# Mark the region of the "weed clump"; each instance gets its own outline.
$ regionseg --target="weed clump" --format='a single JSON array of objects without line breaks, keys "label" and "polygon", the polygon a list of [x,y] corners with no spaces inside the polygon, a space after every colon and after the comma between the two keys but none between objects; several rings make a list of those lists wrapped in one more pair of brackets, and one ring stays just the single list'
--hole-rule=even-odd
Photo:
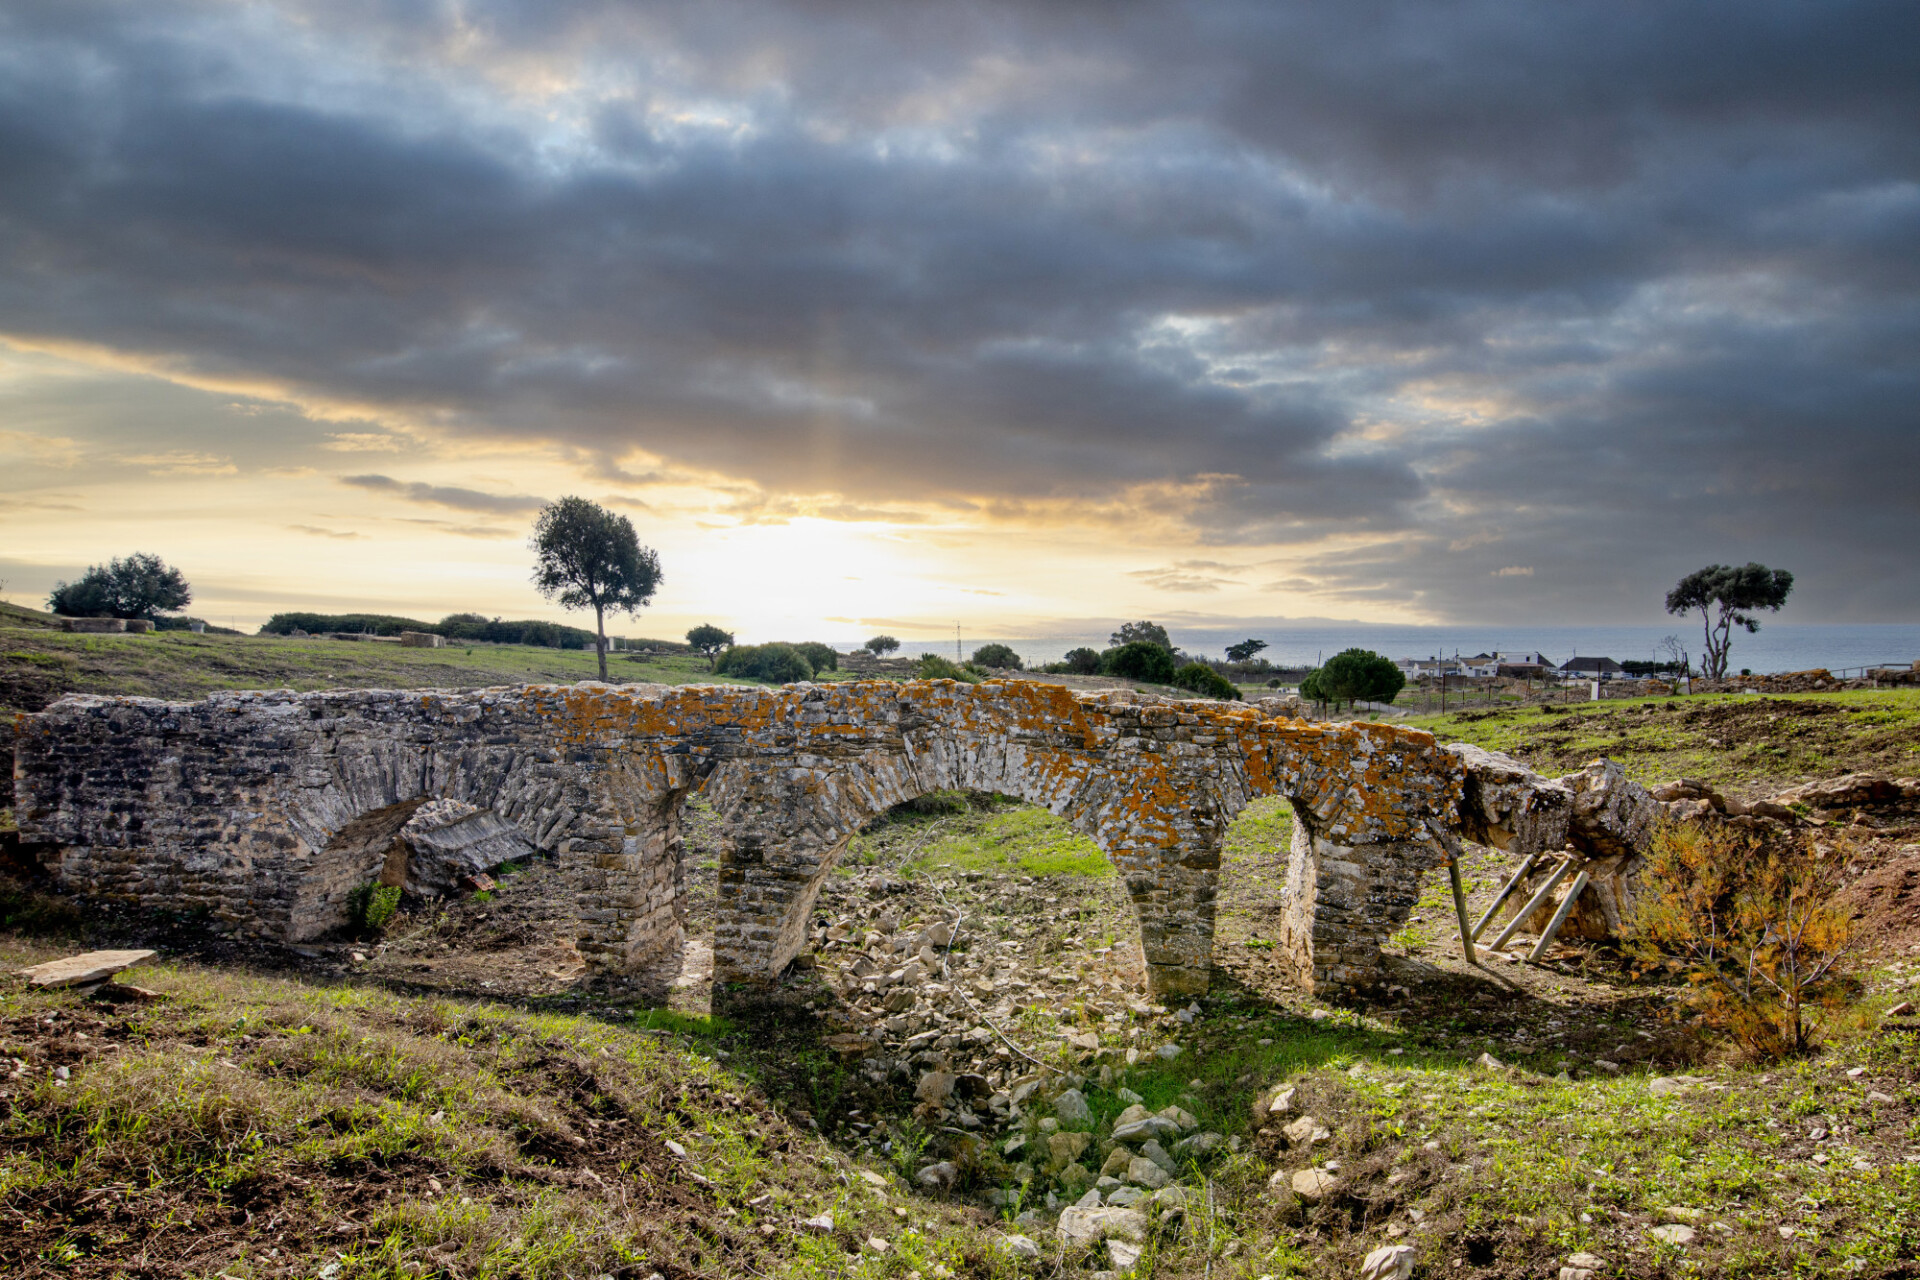
[{"label": "weed clump", "polygon": [[348,901],[350,919],[356,931],[369,934],[380,932],[398,911],[402,891],[399,886],[386,886],[372,881],[354,888]]},{"label": "weed clump", "polygon": [[1762,1060],[1807,1053],[1817,1033],[1814,1012],[1836,1013],[1857,995],[1850,919],[1832,901],[1841,884],[1843,861],[1802,840],[1766,844],[1750,834],[1717,826],[1670,824],[1655,833],[1643,873],[1628,949],[1642,965],[1676,968],[1689,982],[1689,1002],[1707,1026],[1726,1034],[1748,1054]]}]

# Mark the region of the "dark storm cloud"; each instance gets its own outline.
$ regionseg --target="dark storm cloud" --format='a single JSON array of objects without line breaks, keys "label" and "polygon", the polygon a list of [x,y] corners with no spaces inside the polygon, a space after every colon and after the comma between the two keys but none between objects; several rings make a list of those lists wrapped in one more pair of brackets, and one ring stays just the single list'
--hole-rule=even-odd
[{"label": "dark storm cloud", "polygon": [[[1920,11],[1905,3],[1654,6],[1439,3],[1300,5],[473,4],[454,11],[371,1],[262,11],[244,25],[216,6],[15,6],[0,22],[0,326],[17,335],[96,344],[433,421],[458,435],[551,440],[615,479],[632,450],[755,484],[776,516],[788,494],[837,495],[846,513],[923,500],[1006,514],[1135,511],[1222,546],[1365,539],[1285,577],[1355,601],[1415,601],[1436,614],[1534,616],[1638,607],[1647,583],[1710,559],[1778,558],[1832,611],[1897,617],[1920,606],[1920,575],[1896,549],[1915,540],[1920,266]],[[521,511],[534,501],[356,476],[346,482],[466,510]],[[1207,590],[1211,576],[1173,573],[1163,589]]]}]

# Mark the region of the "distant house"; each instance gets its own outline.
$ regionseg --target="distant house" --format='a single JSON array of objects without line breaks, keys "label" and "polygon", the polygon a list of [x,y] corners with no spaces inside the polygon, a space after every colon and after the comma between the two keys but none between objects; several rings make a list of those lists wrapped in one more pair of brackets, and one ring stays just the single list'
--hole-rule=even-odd
[{"label": "distant house", "polygon": [[1426,659],[1412,658],[1402,658],[1395,663],[1408,679],[1463,674],[1462,663],[1456,659],[1432,657]]},{"label": "distant house", "polygon": [[1611,680],[1622,677],[1625,673],[1620,664],[1609,657],[1591,657],[1575,656],[1560,666],[1559,670],[1563,675],[1585,679]]},{"label": "distant house", "polygon": [[1556,664],[1537,651],[1497,651],[1497,673],[1502,677],[1522,679],[1540,679],[1557,670]]},{"label": "distant house", "polygon": [[1490,678],[1498,674],[1499,660],[1495,654],[1481,653],[1468,658],[1458,660],[1462,674],[1475,677]]}]

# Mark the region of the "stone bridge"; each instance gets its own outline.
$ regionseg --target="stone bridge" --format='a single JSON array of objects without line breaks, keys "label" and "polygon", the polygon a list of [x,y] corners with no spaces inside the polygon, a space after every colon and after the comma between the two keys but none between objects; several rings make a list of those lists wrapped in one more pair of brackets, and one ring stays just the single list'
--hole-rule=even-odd
[{"label": "stone bridge", "polygon": [[717,981],[769,983],[801,949],[817,891],[852,835],[894,806],[940,788],[1000,793],[1048,808],[1096,841],[1116,864],[1136,911],[1150,989],[1161,996],[1201,991],[1208,985],[1221,840],[1232,817],[1258,796],[1286,796],[1296,816],[1277,931],[1301,983],[1313,989],[1364,987],[1376,976],[1380,942],[1408,916],[1423,872],[1444,860],[1459,835],[1533,850],[1565,839],[1569,796],[1500,757],[1437,745],[1430,734],[1373,723],[1307,724],[1232,703],[1169,700],[1126,692],[1081,693],[1042,683],[921,681],[754,688],[578,685],[449,692],[229,693],[192,703],[76,695],[20,722],[16,741],[16,810],[23,842],[71,893],[205,918],[214,928],[294,942],[344,925],[351,891],[372,879],[440,892],[466,859],[475,869],[535,851],[556,858],[579,900],[577,948],[596,969],[619,972],[677,964],[685,931],[680,805],[699,792],[724,819],[715,949]]}]

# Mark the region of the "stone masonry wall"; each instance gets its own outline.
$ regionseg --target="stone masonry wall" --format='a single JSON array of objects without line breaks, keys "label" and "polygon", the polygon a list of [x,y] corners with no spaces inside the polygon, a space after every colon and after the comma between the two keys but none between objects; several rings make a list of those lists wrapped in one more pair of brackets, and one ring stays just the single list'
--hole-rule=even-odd
[{"label": "stone masonry wall", "polygon": [[[70,891],[158,910],[200,913],[214,927],[292,941],[343,924],[345,892],[380,873],[394,834],[421,801],[455,801],[498,816],[528,845],[558,859],[579,896],[579,950],[605,971],[677,960],[684,932],[679,805],[696,790],[713,802],[729,830],[721,859],[716,978],[737,984],[769,981],[798,952],[817,889],[855,831],[896,804],[944,787],[999,792],[1047,807],[1096,840],[1115,862],[1137,911],[1151,988],[1165,995],[1205,990],[1210,966],[1220,839],[1235,814],[1257,796],[1287,795],[1298,815],[1281,930],[1301,981],[1311,986],[1362,986],[1373,978],[1380,942],[1406,918],[1421,871],[1440,856],[1434,833],[1488,825],[1463,809],[1474,767],[1421,732],[1371,724],[1313,725],[1230,703],[1174,701],[1119,690],[1085,693],[1033,682],[911,681],[753,688],[573,685],[446,693],[357,692],[221,694],[187,705],[132,698],[71,697],[19,724],[15,784],[21,835]],[[1526,783],[1501,773],[1505,803]]]}]

